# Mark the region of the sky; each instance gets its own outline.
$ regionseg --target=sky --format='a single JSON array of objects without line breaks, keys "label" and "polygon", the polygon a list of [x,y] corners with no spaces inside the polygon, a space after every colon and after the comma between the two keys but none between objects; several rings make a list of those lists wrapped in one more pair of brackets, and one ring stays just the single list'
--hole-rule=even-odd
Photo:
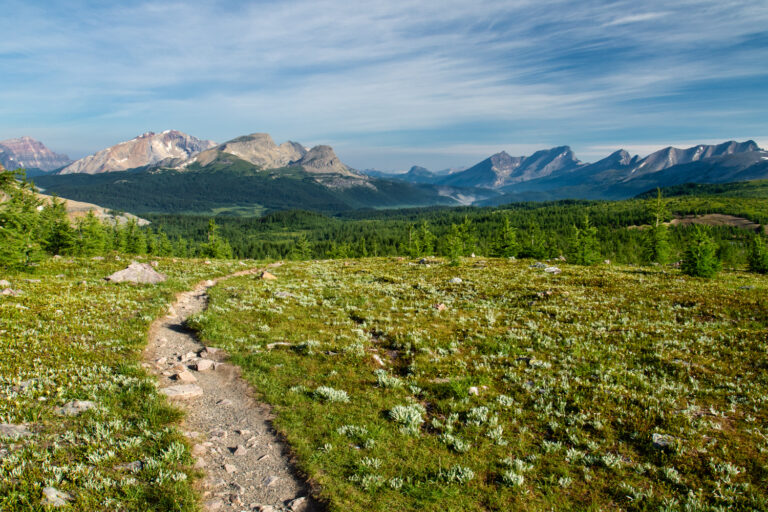
[{"label": "sky", "polygon": [[752,139],[768,148],[768,4],[765,0],[563,1],[525,0],[425,1],[375,0],[357,3],[339,0],[127,2],[4,0],[5,21],[0,42],[0,140],[28,135],[76,159],[147,131],[174,129],[219,142],[253,132],[269,132],[278,143],[290,139],[306,145],[331,144],[343,162],[357,169],[405,170],[414,164],[436,169],[469,166],[501,150],[525,156],[538,149],[569,144],[582,161],[594,161],[620,148],[643,155],[665,146],[686,147],[702,143]]}]

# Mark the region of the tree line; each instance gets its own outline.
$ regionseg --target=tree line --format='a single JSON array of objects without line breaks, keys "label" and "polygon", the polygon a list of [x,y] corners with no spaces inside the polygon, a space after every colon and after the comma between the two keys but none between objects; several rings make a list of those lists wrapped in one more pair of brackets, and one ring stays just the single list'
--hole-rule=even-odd
[{"label": "tree line", "polygon": [[453,264],[470,255],[545,259],[564,258],[571,263],[590,265],[606,259],[624,263],[666,264],[677,262],[686,274],[711,277],[725,264],[731,266],[746,265],[756,273],[768,270],[768,253],[763,235],[749,236],[745,230],[729,227],[686,226],[669,228],[666,223],[671,217],[668,200],[663,199],[660,191],[655,199],[610,202],[588,201],[561,201],[549,203],[523,203],[503,208],[429,208],[383,212],[354,212],[333,217],[305,211],[281,211],[257,218],[150,215],[151,226],[139,226],[135,220],[111,223],[101,221],[91,213],[73,223],[67,217],[63,201],[41,199],[24,177],[5,171],[0,174],[0,191],[4,199],[0,206],[0,266],[26,265],[48,254],[95,256],[114,251],[128,254],[188,257],[275,259],[306,259],[380,256],[445,257]]}]

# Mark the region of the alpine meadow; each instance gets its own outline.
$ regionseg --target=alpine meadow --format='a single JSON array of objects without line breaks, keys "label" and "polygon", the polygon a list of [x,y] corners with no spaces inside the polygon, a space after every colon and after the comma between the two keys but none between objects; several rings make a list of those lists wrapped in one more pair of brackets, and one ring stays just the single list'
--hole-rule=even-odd
[{"label": "alpine meadow", "polygon": [[692,0],[678,4],[557,0],[418,3],[374,0],[356,6],[336,0],[143,2],[131,4],[9,0],[13,20],[0,40],[0,440],[0,511],[348,512],[391,511],[623,511],[706,512],[768,510],[768,154],[768,74],[757,64],[768,60],[768,6],[755,2]]}]

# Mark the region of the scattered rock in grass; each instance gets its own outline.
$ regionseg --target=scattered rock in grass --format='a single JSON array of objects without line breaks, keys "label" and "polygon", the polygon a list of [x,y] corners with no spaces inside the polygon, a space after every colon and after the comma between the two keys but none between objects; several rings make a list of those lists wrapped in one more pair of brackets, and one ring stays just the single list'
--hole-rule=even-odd
[{"label": "scattered rock in grass", "polygon": [[445,311],[447,308],[447,306],[443,303],[439,303],[432,306],[438,311]]},{"label": "scattered rock in grass", "polygon": [[450,284],[460,284],[464,281],[462,279],[458,277],[453,277],[455,278],[451,278],[449,281]]},{"label": "scattered rock in grass", "polygon": [[385,366],[385,364],[381,358],[378,354],[374,354],[373,353],[372,358],[379,366]]},{"label": "scattered rock in grass", "polygon": [[298,497],[288,503],[288,508],[293,512],[307,512],[309,509],[309,500],[305,497]]},{"label": "scattered rock in grass", "polygon": [[86,411],[96,407],[96,403],[92,401],[79,400],[75,400],[67,403],[63,406],[56,409],[55,411],[57,414],[69,416],[76,416]]},{"label": "scattered rock in grass", "polygon": [[209,371],[214,369],[214,361],[207,359],[200,359],[190,366],[198,372],[202,372]]},{"label": "scattered rock in grass", "polygon": [[473,386],[468,389],[468,394],[476,396],[479,395],[479,388],[475,386]]},{"label": "scattered rock in grass", "polygon": [[31,436],[32,432],[24,425],[18,424],[12,424],[2,423],[0,426],[0,438],[9,438],[15,440],[26,437]]},{"label": "scattered rock in grass", "polygon": [[277,511],[274,506],[268,505],[263,505],[257,504],[252,507],[252,510],[254,510],[258,512],[277,512]]},{"label": "scattered rock in grass", "polygon": [[260,276],[261,279],[264,280],[276,280],[277,278],[276,276],[267,271],[263,271]]},{"label": "scattered rock in grass", "polygon": [[72,496],[66,492],[60,491],[52,487],[45,487],[43,490],[43,497],[42,501],[43,505],[46,505],[54,507],[59,507],[66,506],[71,499],[72,501]]},{"label": "scattered rock in grass", "polygon": [[654,448],[662,450],[671,450],[675,448],[676,441],[675,437],[667,434],[652,433],[652,441]]},{"label": "scattered rock in grass", "polygon": [[197,382],[197,378],[190,372],[185,370],[175,374],[173,378],[177,381],[185,383],[193,383]]},{"label": "scattered rock in grass", "polygon": [[604,264],[609,265],[611,264],[611,260],[607,259],[605,261],[604,259]]},{"label": "scattered rock in grass", "polygon": [[160,390],[161,393],[172,399],[189,399],[198,397],[203,395],[203,391],[201,387],[195,384],[183,384],[181,385],[169,386]]},{"label": "scattered rock in grass", "polygon": [[288,342],[276,342],[268,344],[267,343],[266,347],[269,351],[270,350],[276,347],[283,346],[288,346],[288,347],[292,346],[292,344]]},{"label": "scattered rock in grass", "polygon": [[274,293],[275,297],[287,299],[287,298],[291,298],[295,297],[294,295],[288,292],[283,291],[279,291]]},{"label": "scattered rock in grass", "polygon": [[12,286],[10,285],[12,284],[8,281],[4,279],[2,280],[0,280],[0,287],[5,288]]},{"label": "scattered rock in grass", "polygon": [[530,268],[543,269],[548,268],[546,267],[548,266],[541,262],[536,262],[531,265],[530,264]]},{"label": "scattered rock in grass", "polygon": [[159,262],[157,261],[151,261],[150,264],[153,268],[158,268],[159,264]]},{"label": "scattered rock in grass", "polygon": [[547,267],[543,270],[547,273],[554,274],[559,274],[562,272],[560,268],[553,266],[549,266],[551,267]]},{"label": "scattered rock in grass", "polygon": [[114,466],[114,470],[119,471],[123,471],[136,472],[140,471],[143,467],[143,463],[140,461],[134,461],[132,462],[118,465]]},{"label": "scattered rock in grass", "polygon": [[114,273],[106,278],[104,278],[108,281],[117,283],[122,282],[128,282],[144,284],[156,284],[164,281],[168,278],[163,274],[158,273],[151,265],[139,263],[134,261],[125,269]]},{"label": "scattered rock in grass", "polygon": [[91,258],[94,261],[103,261],[105,258],[102,256],[96,256]]},{"label": "scattered rock in grass", "polygon": [[237,467],[231,464],[225,464],[224,463],[223,468],[228,474],[232,474],[237,472]]},{"label": "scattered rock in grass", "polygon": [[0,290],[0,295],[11,296],[17,296],[23,293],[19,290],[15,290],[10,288],[6,288],[1,291]]},{"label": "scattered rock in grass", "polygon": [[208,442],[203,443],[198,443],[194,445],[191,450],[191,455],[198,457],[203,455],[206,453],[209,446],[212,446],[212,443]]}]

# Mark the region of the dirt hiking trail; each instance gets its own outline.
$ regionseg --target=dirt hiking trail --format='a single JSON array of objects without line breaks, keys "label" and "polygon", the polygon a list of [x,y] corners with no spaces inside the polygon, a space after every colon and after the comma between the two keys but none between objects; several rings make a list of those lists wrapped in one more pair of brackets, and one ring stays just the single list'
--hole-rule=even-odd
[{"label": "dirt hiking trail", "polygon": [[253,399],[252,388],[241,377],[239,368],[226,362],[228,356],[224,351],[202,345],[184,323],[188,317],[205,309],[208,301],[207,290],[221,280],[237,276],[261,273],[263,269],[250,269],[197,285],[193,290],[179,294],[167,315],[155,321],[150,330],[148,346],[144,353],[145,365],[158,377],[161,391],[186,412],[182,428],[193,446],[192,453],[197,461],[196,466],[207,474],[202,482],[203,509],[213,511],[274,511],[313,512],[323,509],[309,497],[309,486],[297,474],[291,462],[289,451],[272,428],[269,408]]}]

